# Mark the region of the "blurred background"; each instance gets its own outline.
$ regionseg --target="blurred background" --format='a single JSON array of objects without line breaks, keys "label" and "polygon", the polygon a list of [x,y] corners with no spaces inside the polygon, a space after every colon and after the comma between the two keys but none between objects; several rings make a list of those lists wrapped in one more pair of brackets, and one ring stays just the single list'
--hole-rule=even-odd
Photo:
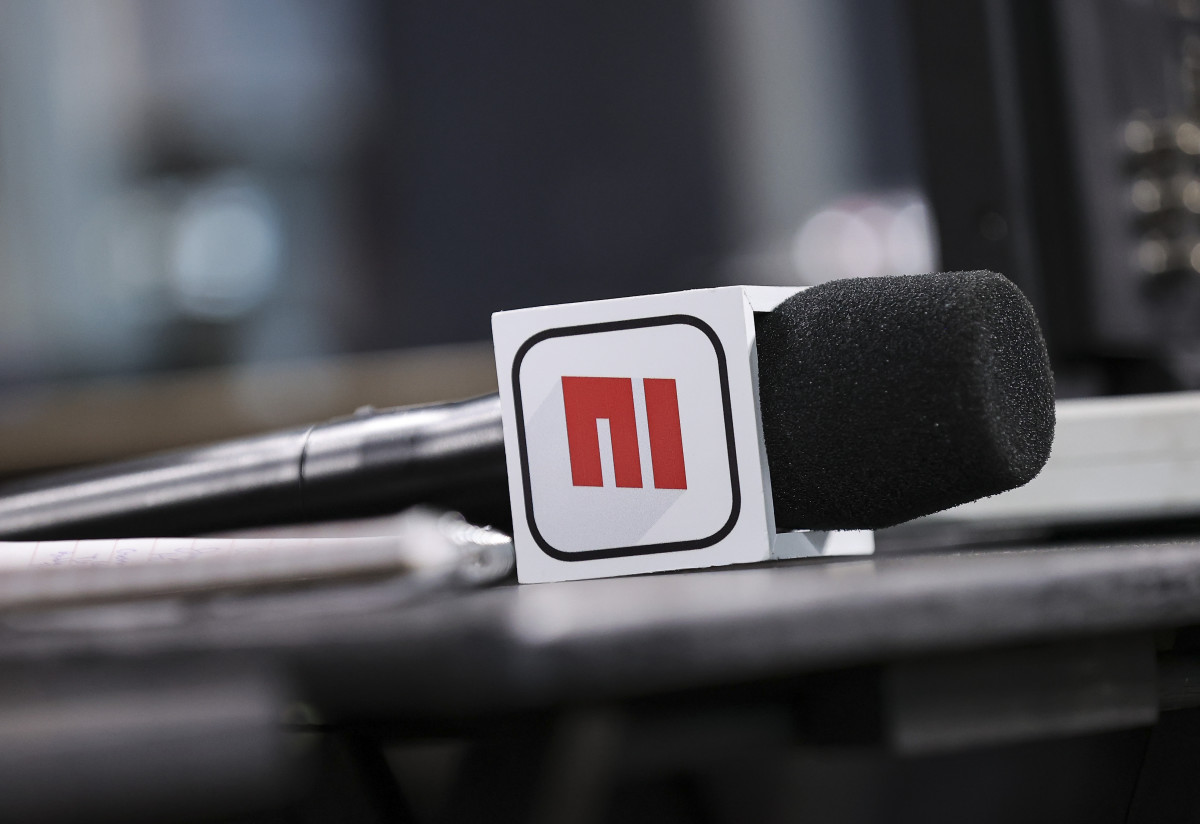
[{"label": "blurred background", "polygon": [[[930,268],[932,249],[921,199],[909,79],[898,4],[892,0],[792,2],[536,3],[510,8],[480,0],[434,3],[381,0],[168,0],[6,1],[0,5],[0,111],[3,115],[0,361],[6,383],[250,362],[489,338],[489,314],[496,309],[752,279],[784,282]],[[856,243],[832,249],[831,235],[852,236]]]},{"label": "blurred background", "polygon": [[364,403],[386,405],[491,391],[490,314],[499,309],[734,283],[802,283],[852,275],[929,271],[938,260],[929,209],[921,187],[906,21],[898,0],[606,3],[396,2],[392,0],[3,0],[0,4],[0,469],[12,472],[104,458],[342,414]]},{"label": "blurred background", "polygon": [[1088,2],[881,0],[685,0],[500,4],[481,0],[0,0],[0,475],[102,459],[344,414],[361,404],[406,403],[487,392],[495,385],[488,342],[490,313],[499,309],[733,283],[810,284],[845,277],[991,267],[1016,280],[1040,312],[1063,397],[1200,388],[1200,35],[1200,5],[1190,0],[1095,0]]},{"label": "blurred background", "polygon": [[[989,268],[1009,276],[1032,301],[1048,339],[1060,398],[1200,390],[1200,0],[0,0],[0,479],[319,421],[360,408],[468,397],[496,389],[489,316],[501,309],[729,284],[803,285],[850,277]],[[363,612],[360,624],[284,612],[263,643],[270,653],[244,670],[188,651],[245,652],[237,604],[148,613],[142,636],[117,611],[1,625],[8,675],[0,685],[0,775],[45,774],[45,783],[9,780],[5,792],[96,820],[147,800],[198,818],[259,805],[298,737],[324,734],[323,777],[289,815],[219,821],[513,820],[547,786],[545,821],[1197,821],[1200,712],[1154,713],[1196,706],[1200,635],[1183,608],[1160,620],[1164,632],[1078,643],[1064,584],[1040,585],[1043,600],[1011,600],[1006,620],[1067,615],[1044,647],[880,663],[806,675],[768,668],[756,642],[787,644],[833,624],[784,623],[774,583],[762,599],[769,624],[750,624],[703,588],[704,607],[730,617],[733,635],[711,643],[762,681],[723,686],[703,644],[665,633],[672,655],[697,656],[711,692],[650,681],[643,699],[593,708],[607,682],[538,694],[538,679],[573,670],[553,622],[573,613],[533,594],[514,611],[459,613],[455,600],[409,625]],[[1106,632],[1143,632],[1114,601],[1182,603],[1195,576],[1173,565],[1158,578],[1122,578],[1114,596],[1091,576],[1078,595]],[[587,622],[574,629],[618,675],[644,668],[652,653],[623,657],[623,636]],[[878,747],[893,709],[917,742],[901,759]],[[654,612],[657,577],[615,611],[630,627]],[[456,687],[490,665],[511,680],[473,685],[487,700],[474,709]],[[1179,422],[1163,428],[1163,456],[1190,447]],[[955,615],[914,599],[922,627]],[[828,566],[833,586],[876,562]],[[345,809],[357,794],[394,816]],[[320,699],[301,703],[279,685],[294,681]],[[831,601],[835,622],[851,621],[857,605]],[[172,620],[197,646],[170,647]],[[1182,791],[1193,818],[1165,815]],[[161,669],[127,666],[164,649]],[[1164,489],[1186,488],[1164,458]],[[1047,728],[1054,741],[1010,744]],[[395,814],[397,781],[413,809]],[[47,668],[18,668],[23,649]],[[669,596],[662,626],[677,626]]]}]

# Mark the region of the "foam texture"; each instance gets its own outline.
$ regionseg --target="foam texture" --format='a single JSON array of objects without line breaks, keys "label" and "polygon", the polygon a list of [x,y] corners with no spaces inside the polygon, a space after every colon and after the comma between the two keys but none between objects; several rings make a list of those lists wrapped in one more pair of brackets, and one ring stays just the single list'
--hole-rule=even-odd
[{"label": "foam texture", "polygon": [[793,296],[770,313],[756,316],[762,416],[778,529],[879,529],[1019,486],[1035,477],[1049,456],[1055,425],[1053,379],[1043,337],[1030,304],[1013,283],[998,274],[982,271],[842,280],[819,285]]}]

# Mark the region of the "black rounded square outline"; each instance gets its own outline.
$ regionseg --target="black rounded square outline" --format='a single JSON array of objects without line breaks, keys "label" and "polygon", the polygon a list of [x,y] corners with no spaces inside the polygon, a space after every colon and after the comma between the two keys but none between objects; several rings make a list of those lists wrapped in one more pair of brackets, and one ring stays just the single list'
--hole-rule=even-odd
[{"label": "black rounded square outline", "polygon": [[[675,314],[640,319],[597,323],[548,329],[533,335],[519,347],[514,357],[512,369],[514,408],[527,524],[535,543],[550,557],[564,561],[577,561],[606,558],[623,557],[700,549],[715,545],[731,532],[740,515],[741,499],[735,447],[729,383],[725,351],[717,334],[709,325],[694,316]],[[701,539],[638,546],[567,552],[555,548],[546,541],[538,529],[534,515],[520,382],[520,368],[525,356],[536,344],[552,338],[667,325],[687,325],[698,329],[710,340],[717,357],[731,481],[731,511],[726,523],[712,535]]]}]

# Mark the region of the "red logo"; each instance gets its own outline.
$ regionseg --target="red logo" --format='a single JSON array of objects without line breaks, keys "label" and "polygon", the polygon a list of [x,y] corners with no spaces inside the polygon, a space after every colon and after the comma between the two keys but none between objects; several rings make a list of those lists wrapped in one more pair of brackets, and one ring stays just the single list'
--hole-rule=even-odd
[{"label": "red logo", "polygon": [[[603,486],[597,419],[606,419],[609,424],[616,487],[643,488],[632,379],[628,378],[563,376],[562,385],[573,486]],[[675,379],[645,378],[643,382],[654,485],[658,489],[687,489],[676,385]]]}]

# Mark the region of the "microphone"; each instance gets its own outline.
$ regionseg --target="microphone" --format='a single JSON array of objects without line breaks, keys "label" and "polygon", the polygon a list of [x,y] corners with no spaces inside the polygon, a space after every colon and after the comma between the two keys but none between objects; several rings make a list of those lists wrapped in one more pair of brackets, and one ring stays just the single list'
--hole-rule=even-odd
[{"label": "microphone", "polygon": [[841,280],[795,293],[771,312],[756,315],[761,407],[777,527],[781,529],[879,529],[1021,486],[1034,478],[1048,460],[1055,429],[1054,383],[1044,340],[1030,303],[1011,281],[990,271]]},{"label": "microphone", "polygon": [[394,512],[414,503],[434,503],[458,509],[475,520],[506,527],[507,498],[499,400],[495,394],[465,401],[380,411],[368,410],[317,425],[46,475],[0,487],[0,538],[46,540],[183,536],[240,528]]},{"label": "microphone", "polygon": [[[760,415],[775,529],[870,529],[884,527],[1021,485],[1035,476],[1047,459],[1054,429],[1053,377],[1033,309],[1013,283],[992,272],[973,272],[840,280],[796,292],[768,312],[754,312],[747,336],[757,340],[758,397],[725,381],[724,404],[739,417]],[[0,488],[0,537],[50,539],[185,535],[240,527],[385,512],[422,502],[456,505],[483,521],[506,527],[499,505],[511,485],[520,456],[505,441],[500,400],[494,395],[450,404],[365,412],[316,426],[49,475]],[[707,482],[701,468],[726,459],[723,449],[697,458],[671,452],[669,437],[640,475],[674,479],[675,487],[637,490],[676,497]],[[646,384],[658,431],[671,424],[669,400],[686,401],[687,383],[651,377]],[[669,305],[736,290],[740,307],[742,286],[627,299],[632,308],[650,300]],[[680,335],[700,335],[695,317],[672,314],[650,324],[682,324]],[[726,416],[730,465],[750,458],[748,443],[737,443]],[[729,494],[735,499],[752,492],[740,463]],[[503,315],[537,316],[550,310],[523,310],[496,316],[498,365],[500,358]],[[729,346],[727,378],[750,369]],[[512,376],[501,364],[500,379],[505,391]],[[601,307],[626,301],[602,301],[573,307]],[[617,459],[617,427],[608,417]],[[567,331],[572,346],[588,337]],[[559,405],[567,377],[555,384]],[[686,414],[680,438],[690,437]]]}]

